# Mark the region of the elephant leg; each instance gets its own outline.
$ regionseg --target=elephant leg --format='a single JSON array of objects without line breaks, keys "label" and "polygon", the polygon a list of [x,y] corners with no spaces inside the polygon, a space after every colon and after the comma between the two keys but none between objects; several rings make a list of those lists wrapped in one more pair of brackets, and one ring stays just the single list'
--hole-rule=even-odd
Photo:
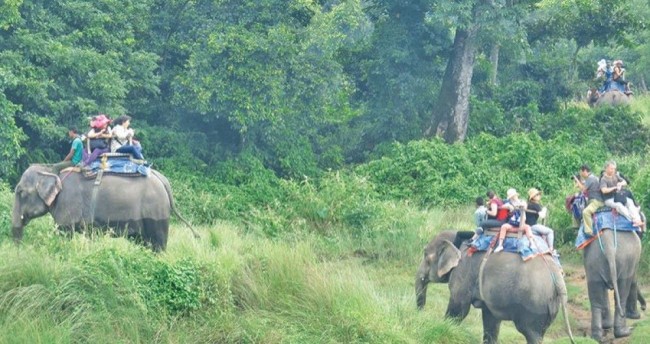
[{"label": "elephant leg", "polygon": [[621,310],[625,311],[627,308],[626,303],[630,294],[631,284],[632,286],[632,280],[625,280],[619,279],[617,283],[619,287],[621,305],[616,305],[615,309],[614,326],[614,336],[617,338],[626,337],[631,334],[631,329],[626,325],[626,321],[625,314],[620,311]]},{"label": "elephant leg", "polygon": [[461,321],[468,315],[471,306],[470,302],[465,300],[457,301],[458,297],[457,297],[452,293],[449,300],[448,305],[445,316],[456,320]]},{"label": "elephant leg", "polygon": [[168,238],[169,224],[169,220],[152,220],[144,219],[143,222],[143,228],[141,232],[142,239],[145,243],[149,244],[154,252],[160,252],[165,250]]},{"label": "elephant leg", "polygon": [[614,324],[614,320],[612,315],[611,310],[609,299],[609,297],[605,297],[604,303],[604,307],[602,309],[602,329],[605,330],[610,330],[613,328]]},{"label": "elephant leg", "polygon": [[605,317],[612,317],[609,314],[609,309],[607,290],[602,283],[594,283],[588,283],[588,291],[591,308],[591,337],[598,342],[601,342],[603,338],[603,320],[609,321],[611,325],[611,320]]},{"label": "elephant leg", "polygon": [[633,281],[630,290],[626,303],[626,312],[625,317],[631,319],[640,319],[640,314],[638,310],[638,305],[637,301],[643,300],[643,302],[645,301],[639,293],[637,283],[636,281]]},{"label": "elephant leg", "polygon": [[539,344],[543,342],[543,334],[536,329],[530,328],[521,328],[518,326],[516,326],[519,332],[523,334],[525,336],[527,344]]},{"label": "elephant leg", "polygon": [[483,344],[496,344],[498,340],[499,333],[501,320],[495,318],[493,314],[485,306],[482,310],[482,314],[483,328],[484,333],[483,338]]},{"label": "elephant leg", "polygon": [[645,311],[646,309],[646,302],[641,292],[638,288],[638,284],[637,287],[637,295],[638,301],[641,306],[641,310]]}]

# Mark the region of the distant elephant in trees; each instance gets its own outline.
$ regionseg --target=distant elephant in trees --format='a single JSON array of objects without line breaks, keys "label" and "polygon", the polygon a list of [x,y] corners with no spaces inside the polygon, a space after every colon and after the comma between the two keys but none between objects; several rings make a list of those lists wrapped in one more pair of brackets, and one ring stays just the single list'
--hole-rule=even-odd
[{"label": "distant elephant in trees", "polygon": [[[599,238],[584,248],[584,264],[592,316],[591,324],[592,338],[600,342],[603,337],[603,330],[614,327],[614,336],[618,338],[630,335],[631,329],[626,326],[625,311],[629,309],[626,303],[638,300],[638,294],[636,286],[636,273],[641,253],[641,243],[637,234],[633,232],[615,231],[604,229]],[[612,319],[609,305],[608,290],[614,289],[615,299],[615,308],[614,319]]]},{"label": "distant elephant in trees", "polygon": [[76,172],[62,172],[61,175],[54,174],[52,168],[46,165],[31,165],[23,174],[15,189],[15,195],[12,220],[12,231],[15,242],[20,242],[23,236],[24,227],[30,220],[44,215],[49,212],[58,226],[65,230],[72,231],[84,229],[88,226],[105,227],[113,228],[117,234],[139,239],[156,251],[164,250],[167,244],[170,214],[172,211],[194,231],[175,209],[169,183],[165,176],[152,169],[148,176],[136,177],[128,177],[105,173],[100,184],[95,187],[95,179],[89,179]]},{"label": "distant elephant in trees", "polygon": [[446,231],[436,236],[424,249],[424,256],[416,275],[415,288],[418,308],[423,308],[426,302],[427,286],[429,282],[440,283],[449,283],[450,297],[446,313],[446,317],[462,320],[467,316],[471,305],[482,309],[483,331],[483,343],[492,344],[497,343],[501,320],[512,320],[518,331],[523,334],[529,344],[541,343],[546,331],[556,316],[559,309],[563,307],[568,333],[573,343],[573,339],[566,314],[567,293],[561,271],[549,256],[543,257],[539,256],[526,262],[517,254],[506,252],[493,253],[484,261],[485,252],[475,252],[471,257],[467,254],[468,246],[462,241],[473,233]]},{"label": "distant elephant in trees", "polygon": [[631,100],[631,96],[617,90],[612,90],[605,92],[601,94],[595,89],[591,89],[588,93],[588,103],[591,107],[606,106],[613,106],[624,105],[628,104]]}]

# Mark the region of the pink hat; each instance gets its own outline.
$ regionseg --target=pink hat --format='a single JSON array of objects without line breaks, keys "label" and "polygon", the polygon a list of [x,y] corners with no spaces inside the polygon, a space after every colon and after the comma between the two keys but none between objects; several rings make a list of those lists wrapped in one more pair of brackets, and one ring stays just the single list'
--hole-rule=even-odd
[{"label": "pink hat", "polygon": [[91,123],[91,127],[99,129],[104,127],[112,121],[111,119],[107,118],[105,114],[101,114],[97,116],[92,119]]}]

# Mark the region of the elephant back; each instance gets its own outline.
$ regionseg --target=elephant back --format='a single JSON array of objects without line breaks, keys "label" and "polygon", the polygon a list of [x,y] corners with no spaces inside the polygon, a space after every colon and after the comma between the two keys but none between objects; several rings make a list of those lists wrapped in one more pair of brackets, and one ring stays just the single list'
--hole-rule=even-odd
[{"label": "elephant back", "polygon": [[523,261],[518,255],[510,253],[491,254],[485,262],[482,273],[479,275],[482,299],[492,311],[500,314],[506,319],[512,319],[513,314],[544,314],[551,308],[553,317],[557,314],[562,297],[566,297],[566,286],[557,266],[548,255],[538,256],[527,261]]},{"label": "elephant back", "polygon": [[79,173],[72,173],[61,180],[63,186],[52,213],[58,224],[71,225],[82,223],[92,223],[102,225],[114,223],[138,223],[144,220],[163,221],[169,221],[171,205],[163,183],[157,178],[150,176],[129,177],[110,174],[104,175],[98,184],[95,179],[87,179]]},{"label": "elephant back", "polygon": [[626,105],[630,103],[631,98],[624,93],[617,90],[611,90],[602,94],[597,98],[595,102],[595,106],[615,106]]}]

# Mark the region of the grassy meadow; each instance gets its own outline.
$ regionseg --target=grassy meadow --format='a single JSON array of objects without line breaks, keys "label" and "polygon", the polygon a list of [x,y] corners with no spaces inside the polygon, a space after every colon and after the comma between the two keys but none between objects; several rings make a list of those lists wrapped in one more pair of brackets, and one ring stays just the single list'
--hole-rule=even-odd
[{"label": "grassy meadow", "polygon": [[[574,232],[570,228],[570,216],[564,210],[564,196],[574,191],[569,178],[581,161],[601,162],[612,157],[634,179],[633,189],[646,208],[650,202],[650,167],[645,163],[645,151],[629,153],[621,146],[580,144],[588,131],[615,136],[632,117],[649,126],[648,99],[641,98],[632,105],[641,119],[617,112],[610,114],[580,108],[567,111],[564,125],[582,126],[580,130],[561,132],[554,118],[536,124],[541,135],[516,133],[503,137],[480,135],[461,145],[449,145],[432,140],[396,145],[379,158],[354,170],[327,172],[318,180],[280,180],[264,169],[244,169],[235,162],[225,173],[212,178],[169,172],[180,210],[197,226],[202,238],[196,241],[185,226],[173,222],[166,252],[157,255],[129,241],[100,235],[59,235],[50,215],[33,221],[26,227],[24,242],[18,247],[10,240],[13,193],[7,184],[0,187],[0,343],[432,343],[449,344],[480,343],[483,330],[479,311],[473,309],[461,325],[444,319],[448,295],[447,284],[429,286],[427,307],[421,312],[415,308],[414,277],[424,246],[436,233],[446,229],[472,230],[473,199],[489,188],[503,190],[514,185],[523,195],[528,186],[538,186],[545,192],[543,202],[550,210],[549,224],[555,229],[565,271],[570,301],[570,320],[578,343],[594,342],[584,336],[589,325],[589,309],[581,255],[573,249]],[[635,324],[634,336],[616,343],[646,343],[650,338],[650,323],[645,316]],[[568,343],[560,313],[545,337],[545,343]],[[509,322],[502,323],[500,343],[524,343],[524,339]],[[649,285],[650,254],[644,251],[640,271],[642,287]],[[607,116],[611,121],[602,123],[616,132],[592,126],[587,116]],[[514,139],[521,143],[513,148],[506,145]],[[214,182],[229,179],[229,184]]]},{"label": "grassy meadow", "polygon": [[[26,242],[18,248],[4,236],[0,248],[3,258],[0,270],[0,342],[5,343],[446,343],[475,343],[480,341],[482,330],[480,313],[474,309],[461,325],[444,320],[448,291],[445,284],[430,285],[428,303],[424,311],[416,311],[413,281],[422,245],[438,231],[447,228],[469,228],[471,208],[419,211],[403,208],[398,212],[417,219],[393,245],[406,249],[405,255],[395,258],[371,256],[349,245],[349,238],[306,235],[292,239],[275,240],[248,233],[242,226],[224,222],[198,228],[203,237],[196,241],[183,225],[173,225],[167,252],[157,255],[122,238],[75,235],[72,239],[56,234],[54,225],[48,216],[30,223],[26,233]],[[560,316],[547,335],[546,343],[566,343],[562,320]],[[504,323],[501,334],[501,343],[522,343],[524,338],[510,324]],[[576,288],[569,288],[577,294],[585,292]],[[578,343],[591,342],[585,338]],[[5,190],[3,200],[9,198]]]}]

